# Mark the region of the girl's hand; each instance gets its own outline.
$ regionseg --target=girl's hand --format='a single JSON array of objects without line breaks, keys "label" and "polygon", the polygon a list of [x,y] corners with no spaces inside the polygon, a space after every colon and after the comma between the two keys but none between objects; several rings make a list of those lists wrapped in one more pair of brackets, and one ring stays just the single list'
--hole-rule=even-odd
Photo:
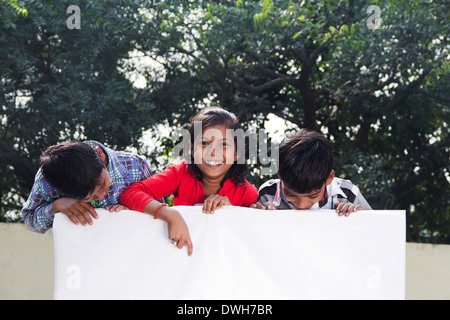
[{"label": "girl's hand", "polygon": [[216,194],[210,196],[204,201],[203,206],[203,212],[206,213],[211,213],[211,214],[215,212],[215,210],[223,206],[224,205],[231,205],[231,204],[228,198],[223,196],[220,196]]},{"label": "girl's hand", "polygon": [[125,206],[120,204],[115,204],[117,205],[111,205],[106,207],[105,210],[109,210],[111,212],[119,212],[123,210],[128,210],[130,209]]},{"label": "girl's hand", "polygon": [[174,244],[181,250],[184,246],[188,246],[188,255],[191,256],[193,252],[193,246],[187,225],[179,212],[173,209],[168,207],[160,208],[161,215],[164,211],[165,222],[166,221],[168,225],[168,231],[169,239]]},{"label": "girl's hand", "polygon": [[250,205],[250,208],[254,208],[264,210],[277,210],[276,206],[273,202],[269,201],[262,203],[262,204],[258,202],[254,204]]},{"label": "girl's hand", "polygon": [[338,201],[337,201],[335,206],[336,212],[337,212],[339,216],[343,216],[343,215],[347,217],[353,212],[355,212],[362,209],[362,206],[358,205],[355,205],[351,203],[341,203]]}]

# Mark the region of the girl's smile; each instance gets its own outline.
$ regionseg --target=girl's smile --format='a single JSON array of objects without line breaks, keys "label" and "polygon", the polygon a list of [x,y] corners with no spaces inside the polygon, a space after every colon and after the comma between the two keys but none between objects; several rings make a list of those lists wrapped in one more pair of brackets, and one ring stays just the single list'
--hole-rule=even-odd
[{"label": "girl's smile", "polygon": [[202,135],[194,145],[194,162],[206,177],[210,179],[223,179],[226,174],[236,160],[237,156],[232,130],[228,129],[224,126],[215,126],[206,128],[203,132]]},{"label": "girl's smile", "polygon": [[223,161],[211,161],[205,160],[205,164],[210,167],[214,168],[218,167],[224,163]]}]

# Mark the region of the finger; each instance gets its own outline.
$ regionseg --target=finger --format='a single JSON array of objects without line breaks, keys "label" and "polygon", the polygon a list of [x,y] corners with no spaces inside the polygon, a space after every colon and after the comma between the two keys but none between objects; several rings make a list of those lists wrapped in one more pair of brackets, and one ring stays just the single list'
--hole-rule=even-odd
[{"label": "finger", "polygon": [[206,199],[203,204],[202,212],[205,213],[207,213],[207,209],[209,201],[207,200],[209,199]]},{"label": "finger", "polygon": [[359,205],[355,205],[357,206],[352,206],[348,211],[346,214],[346,216],[348,216],[353,212],[355,212],[360,210],[363,208]]},{"label": "finger", "polygon": [[113,212],[117,212],[121,211],[123,206],[119,204],[111,206],[110,210],[108,211]]},{"label": "finger", "polygon": [[215,195],[211,195],[213,196],[208,197],[205,202],[204,205],[204,211],[205,213],[209,213],[211,212],[211,208],[213,204],[212,200],[215,198]]},{"label": "finger", "polygon": [[81,208],[74,212],[74,215],[76,218],[81,224],[81,225],[86,226],[87,224],[86,218],[85,217],[83,213],[84,213],[83,209]]},{"label": "finger", "polygon": [[343,209],[345,205],[345,203],[340,203],[338,200],[335,205],[336,212],[337,212],[340,217],[342,214]]},{"label": "finger", "polygon": [[274,202],[269,201],[262,204],[269,210],[275,210],[276,208],[274,204],[272,203]]},{"label": "finger", "polygon": [[193,252],[193,244],[190,238],[190,236],[187,242],[188,250],[188,256],[192,256]]},{"label": "finger", "polygon": [[257,208],[259,209],[266,210],[267,208],[262,204],[258,202],[257,204]]},{"label": "finger", "polygon": [[341,216],[346,215],[349,210],[349,208],[353,205],[350,203],[346,203],[348,204],[344,204],[341,209],[339,215]]},{"label": "finger", "polygon": [[336,211],[340,217],[341,216],[343,215],[344,204],[341,204],[337,207]]},{"label": "finger", "polygon": [[75,224],[75,225],[79,225],[79,222],[72,213],[68,213],[65,215],[67,215],[71,222]]},{"label": "finger", "polygon": [[216,209],[216,210],[220,208],[225,205],[227,205],[227,204],[226,200],[222,198],[222,200],[221,198],[217,204]]},{"label": "finger", "polygon": [[347,217],[353,212],[356,207],[356,205],[355,207],[352,203],[347,209],[347,210],[344,215]]},{"label": "finger", "polygon": [[98,219],[98,216],[95,210],[89,203],[81,202],[81,206],[78,209],[81,214],[82,218],[83,216],[87,224],[92,225],[93,223],[91,216],[96,217],[96,215]]},{"label": "finger", "polygon": [[336,201],[335,206],[334,204],[334,209],[338,209],[339,205],[340,205],[340,201]]},{"label": "finger", "polygon": [[[98,219],[98,215],[96,211],[92,206],[92,205],[86,202],[80,202],[81,206],[84,208],[88,215],[92,215],[95,219]],[[90,221],[90,216],[89,219]]]},{"label": "finger", "polygon": [[218,203],[220,200],[220,196],[216,195],[213,195],[209,197],[211,198],[210,201],[211,206],[210,204],[209,214],[210,213],[214,213]]},{"label": "finger", "polygon": [[215,213],[215,210],[221,207],[222,206],[221,204],[222,198],[219,196],[217,197],[212,200],[211,213]]},{"label": "finger", "polygon": [[80,212],[82,216],[85,220],[87,224],[92,225],[93,223],[91,216],[90,211],[85,210]]},{"label": "finger", "polygon": [[266,206],[265,206],[261,203],[257,202],[256,205],[258,209],[263,210],[267,210]]}]

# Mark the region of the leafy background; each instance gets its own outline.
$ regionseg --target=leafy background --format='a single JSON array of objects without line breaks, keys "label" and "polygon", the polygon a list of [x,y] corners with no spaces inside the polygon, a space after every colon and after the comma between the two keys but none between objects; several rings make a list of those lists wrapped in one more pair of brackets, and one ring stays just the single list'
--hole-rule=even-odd
[{"label": "leafy background", "polygon": [[[407,209],[407,241],[441,243],[450,243],[449,145],[449,28],[448,3],[441,1],[394,0],[390,1],[287,1],[283,0],[245,1],[136,1],[114,0],[86,1],[1,1],[0,6],[0,221],[20,221],[19,212],[32,186],[41,152],[50,145],[69,139],[95,139],[112,148],[132,150],[147,156],[156,173],[174,160],[173,148],[177,142],[170,134],[186,126],[190,117],[206,105],[220,105],[239,115],[245,129],[268,128],[282,136],[289,131],[306,128],[320,131],[333,142],[336,175],[353,180],[374,209]],[[67,21],[71,14],[66,12],[69,5],[78,5],[81,12],[81,29],[68,29]],[[370,29],[367,23],[373,12],[366,12],[370,4],[380,7],[381,24],[379,29]],[[261,163],[252,163],[249,180],[257,186],[271,177],[261,175]]]}]

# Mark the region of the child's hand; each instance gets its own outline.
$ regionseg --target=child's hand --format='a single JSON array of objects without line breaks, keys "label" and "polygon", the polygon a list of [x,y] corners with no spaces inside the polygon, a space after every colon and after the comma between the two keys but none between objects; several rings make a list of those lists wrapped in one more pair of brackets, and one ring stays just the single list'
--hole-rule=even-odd
[{"label": "child's hand", "polygon": [[228,198],[223,196],[220,196],[216,194],[210,196],[204,201],[203,206],[203,212],[206,213],[214,213],[216,209],[218,209],[224,205],[231,205],[231,204]]},{"label": "child's hand", "polygon": [[355,212],[362,209],[362,206],[358,205],[355,205],[351,203],[341,203],[338,201],[337,201],[335,206],[336,212],[337,212],[339,216],[341,216],[345,215],[346,217],[350,215],[350,213]]},{"label": "child's hand", "polygon": [[52,204],[52,208],[55,213],[60,212],[68,216],[68,217],[73,223],[77,225],[80,223],[84,226],[93,224],[91,216],[98,220],[98,216],[95,210],[90,203],[70,198],[62,198],[55,200]]},{"label": "child's hand", "polygon": [[254,204],[250,205],[250,208],[254,208],[264,210],[277,210],[276,206],[273,202],[269,201],[262,203],[262,204],[258,202]]},{"label": "child's hand", "polygon": [[168,232],[169,238],[172,242],[174,244],[181,250],[184,246],[188,246],[188,255],[191,256],[193,252],[193,246],[187,225],[179,212],[171,208],[165,207],[160,210],[160,212],[165,211],[164,213],[165,219],[168,225]]},{"label": "child's hand", "polygon": [[111,212],[119,212],[123,210],[128,210],[130,209],[125,206],[120,204],[115,204],[117,205],[111,205],[106,207],[105,209],[110,211]]}]

